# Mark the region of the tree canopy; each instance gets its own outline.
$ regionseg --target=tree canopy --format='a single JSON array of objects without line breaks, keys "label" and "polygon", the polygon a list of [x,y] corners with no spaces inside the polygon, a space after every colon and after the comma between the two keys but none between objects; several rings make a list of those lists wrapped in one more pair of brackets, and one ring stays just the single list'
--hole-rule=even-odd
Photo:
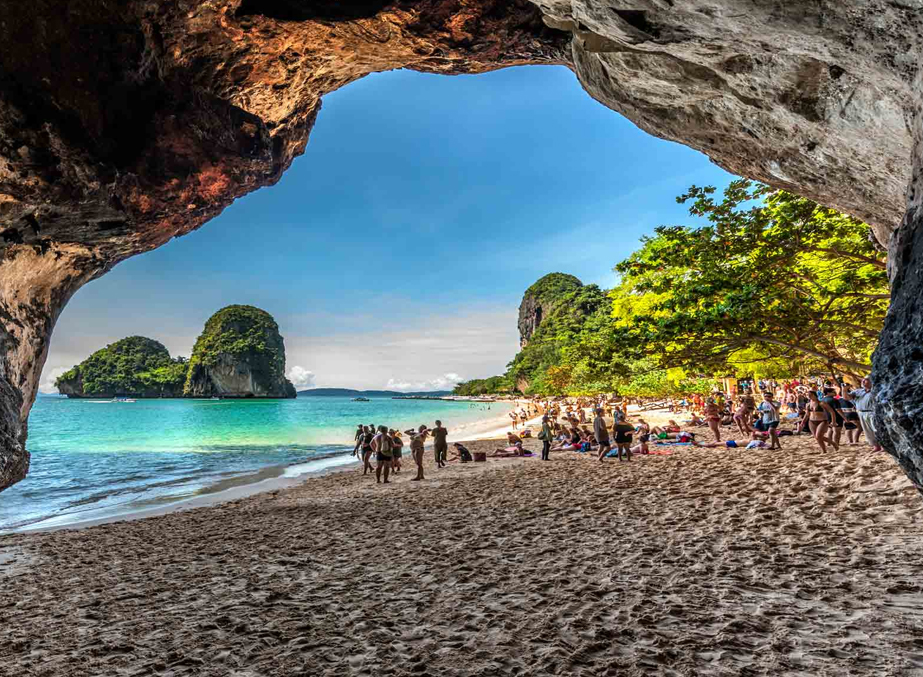
[{"label": "tree canopy", "polygon": [[868,226],[854,218],[795,195],[746,180],[736,180],[717,198],[713,187],[691,187],[677,202],[689,204],[690,214],[706,221],[703,226],[663,225],[642,240],[640,248],[615,267],[620,283],[608,293],[562,273],[545,276],[529,291],[557,297],[560,301],[509,365],[503,383],[534,394],[591,394],[614,391],[625,395],[648,396],[710,391],[722,376],[782,378],[806,372],[837,372],[858,376],[867,372],[890,300],[885,255],[876,244]]},{"label": "tree canopy", "polygon": [[698,228],[679,226],[661,227],[642,241],[642,247],[616,267],[623,282],[611,292],[614,326],[624,350],[656,358],[662,365],[727,372],[745,354],[753,362],[806,360],[819,362],[824,368],[854,374],[867,372],[888,305],[889,297],[884,254],[876,248],[867,225],[851,217],[792,194],[742,180],[732,182],[721,201],[713,199],[714,188],[693,188],[678,200],[692,203],[690,213],[707,218],[709,225]]},{"label": "tree canopy", "polygon": [[167,348],[157,341],[146,337],[132,336],[115,342],[95,352],[82,362],[60,376],[55,382],[56,387],[86,396],[127,395],[151,392],[168,394],[180,391],[185,378],[186,362],[184,358],[171,358]]}]

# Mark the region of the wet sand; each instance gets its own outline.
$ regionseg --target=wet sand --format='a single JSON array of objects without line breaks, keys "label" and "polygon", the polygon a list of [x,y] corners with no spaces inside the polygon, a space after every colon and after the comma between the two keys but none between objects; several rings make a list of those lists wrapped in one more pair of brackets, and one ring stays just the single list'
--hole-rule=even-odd
[{"label": "wet sand", "polygon": [[[2,537],[0,551],[16,553],[16,566],[0,566],[0,675],[642,675],[841,674],[910,675],[923,673],[923,501],[887,455],[852,446],[822,457],[808,438],[784,438],[784,451],[675,448],[674,453],[601,463],[590,455],[553,451],[552,460],[502,459],[428,470],[426,482],[411,482],[409,467],[391,484],[377,486],[358,472],[334,472],[293,487],[216,506],[79,530]],[[498,446],[483,440],[469,445],[472,450]]]}]

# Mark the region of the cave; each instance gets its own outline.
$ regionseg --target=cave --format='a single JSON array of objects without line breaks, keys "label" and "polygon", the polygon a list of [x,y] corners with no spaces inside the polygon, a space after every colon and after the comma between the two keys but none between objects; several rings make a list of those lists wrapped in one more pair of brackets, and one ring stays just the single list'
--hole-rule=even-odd
[{"label": "cave", "polygon": [[206,223],[238,197],[275,182],[305,148],[324,95],[370,73],[400,68],[440,74],[475,74],[514,65],[551,64],[568,66],[591,96],[651,134],[699,149],[728,171],[795,192],[865,220],[888,253],[893,302],[873,362],[879,436],[917,488],[923,490],[923,432],[915,421],[923,410],[923,108],[923,18],[918,0],[789,3],[755,0],[742,8],[730,0],[434,0],[346,3],[287,0],[178,0],[172,3],[37,0],[27,12],[7,1],[0,31],[0,199],[0,489],[21,480],[29,470],[27,422],[57,316],[75,291],[128,257],[151,250]]}]

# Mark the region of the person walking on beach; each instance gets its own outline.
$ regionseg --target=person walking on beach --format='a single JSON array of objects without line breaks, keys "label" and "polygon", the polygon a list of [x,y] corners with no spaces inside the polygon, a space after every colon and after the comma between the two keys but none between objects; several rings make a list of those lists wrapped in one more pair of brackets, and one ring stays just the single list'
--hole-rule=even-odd
[{"label": "person walking on beach", "polygon": [[599,407],[596,411],[596,416],[594,420],[594,432],[596,440],[599,445],[599,453],[598,460],[602,461],[611,450],[611,446],[608,429],[603,414],[603,409]]},{"label": "person walking on beach", "polygon": [[362,424],[358,424],[357,430],[355,434],[355,446],[352,455],[357,456],[362,445],[362,441],[364,433],[364,427]]},{"label": "person walking on beach", "polygon": [[434,440],[434,454],[438,469],[439,468],[445,467],[448,447],[447,442],[447,429],[443,427],[441,421],[435,420],[435,427],[431,430]]},{"label": "person walking on beach", "polygon": [[363,463],[363,475],[370,473],[373,469],[370,462],[373,451],[372,448],[372,441],[374,438],[373,428],[364,425],[363,430],[363,435],[361,441],[361,456]]},{"label": "person walking on beach", "polygon": [[763,402],[760,403],[758,408],[761,413],[761,416],[759,429],[769,433],[771,442],[770,450],[781,449],[782,447],[778,437],[778,428],[780,420],[779,409],[773,401],[771,392],[767,391],[763,394]]},{"label": "person walking on beach", "polygon": [[852,391],[851,395],[854,399],[860,423],[868,444],[872,445],[875,452],[882,451],[882,448],[878,442],[876,437],[874,428],[872,382],[869,378],[863,378],[861,382],[861,387]]},{"label": "person walking on beach", "polygon": [[411,437],[410,446],[412,457],[417,467],[417,476],[411,479],[411,481],[419,481],[424,479],[423,464],[425,438],[428,432],[425,425],[420,425],[417,431],[410,429],[405,432]]},{"label": "person walking on beach", "polygon": [[372,444],[373,449],[376,453],[376,460],[377,462],[375,471],[377,483],[381,483],[382,469],[384,472],[384,483],[389,483],[389,476],[392,464],[393,444],[387,428],[384,426],[379,426],[378,433],[373,437]]},{"label": "person walking on beach", "polygon": [[832,408],[826,403],[820,400],[815,391],[808,391],[808,397],[809,401],[806,408],[805,420],[807,421],[812,435],[817,442],[822,452],[827,453],[827,443],[832,445],[837,451],[840,447],[832,437],[826,437],[829,430],[829,422],[835,419],[836,414]]},{"label": "person walking on beach", "polygon": [[541,459],[544,461],[549,460],[549,454],[551,445],[551,441],[553,437],[553,431],[548,417],[546,414],[542,419],[542,427],[538,437],[542,442],[542,448]]}]

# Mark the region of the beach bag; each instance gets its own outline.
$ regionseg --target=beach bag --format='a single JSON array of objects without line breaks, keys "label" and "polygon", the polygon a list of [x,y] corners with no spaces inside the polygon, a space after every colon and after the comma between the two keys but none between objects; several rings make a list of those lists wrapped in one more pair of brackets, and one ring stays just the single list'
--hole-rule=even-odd
[{"label": "beach bag", "polygon": [[544,428],[538,433],[537,438],[538,440],[545,441],[547,438]]}]

